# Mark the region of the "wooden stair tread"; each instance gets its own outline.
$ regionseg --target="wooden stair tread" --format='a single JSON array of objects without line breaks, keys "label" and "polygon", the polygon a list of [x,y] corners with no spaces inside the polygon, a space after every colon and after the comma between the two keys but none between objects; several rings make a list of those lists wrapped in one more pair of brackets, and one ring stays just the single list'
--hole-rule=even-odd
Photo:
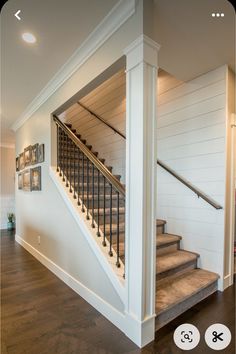
[{"label": "wooden stair tread", "polygon": [[156,222],[156,226],[162,226],[166,224],[166,221],[165,220],[157,219]]},{"label": "wooden stair tread", "polygon": [[171,244],[178,242],[182,239],[182,237],[177,235],[170,234],[164,233],[166,234],[158,234],[156,237],[156,242],[157,248],[164,247]]},{"label": "wooden stair tread", "polygon": [[[125,208],[123,207],[119,207],[119,213],[120,215],[125,213]],[[117,215],[117,209],[118,208],[114,207],[112,209],[112,215]],[[105,208],[105,216],[106,215],[110,215],[110,208]],[[102,216],[104,215],[104,209],[102,208],[100,208],[99,211],[99,215]],[[97,216],[98,214],[98,209],[96,209],[98,208],[94,209],[94,215]]]},{"label": "wooden stair tread", "polygon": [[[123,222],[121,223],[119,223],[119,231],[120,233],[124,231],[125,229],[125,223]],[[117,224],[111,224],[111,227],[112,233],[116,233],[117,231]],[[105,224],[105,230],[106,234],[110,232],[110,224]],[[101,226],[101,230],[103,231],[103,226]]]},{"label": "wooden stair tread", "polygon": [[200,269],[194,269],[176,276],[170,279],[167,278],[163,281],[157,282],[156,297],[156,314],[158,315],[163,312],[171,308],[184,302],[188,298],[199,292],[210,285],[217,281],[219,277],[218,274],[204,270]]},{"label": "wooden stair tread", "polygon": [[[89,194],[92,192],[90,192],[87,197],[87,192],[84,192],[84,197],[83,197],[86,202],[87,199],[92,200],[92,199],[96,200],[100,199],[103,200],[104,198],[104,194],[102,193],[101,192],[98,197],[98,194],[94,194],[94,197],[93,194]],[[117,200],[117,194],[115,194],[115,191],[113,195],[112,193],[112,200]],[[105,194],[105,200],[110,200],[110,194]],[[122,198],[123,197],[118,198],[121,200]],[[102,210],[102,204],[100,209]],[[88,207],[90,208],[93,206]],[[83,192],[81,191],[80,191],[81,193]]]},{"label": "wooden stair tread", "polygon": [[168,253],[166,254],[157,256],[156,263],[156,273],[159,274],[178,267],[187,263],[195,261],[200,256],[195,253],[187,251],[180,250],[176,250],[178,251]]}]

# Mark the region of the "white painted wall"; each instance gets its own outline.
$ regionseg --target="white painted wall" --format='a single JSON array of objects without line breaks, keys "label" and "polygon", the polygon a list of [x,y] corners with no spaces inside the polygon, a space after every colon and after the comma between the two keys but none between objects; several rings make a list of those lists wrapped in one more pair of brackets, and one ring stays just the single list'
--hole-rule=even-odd
[{"label": "white painted wall", "polygon": [[[58,192],[49,174],[49,169],[51,161],[51,113],[103,72],[123,55],[123,50],[142,32],[141,19],[142,14],[138,6],[134,14],[102,45],[97,48],[93,55],[82,61],[75,72],[64,82],[64,72],[59,76],[53,86],[49,86],[40,99],[41,105],[36,105],[37,109],[32,105],[26,115],[22,116],[21,123],[17,123],[16,142],[16,154],[20,153],[26,146],[39,142],[45,144],[45,161],[42,165],[42,192],[26,192],[16,190],[16,211],[17,227],[16,232],[27,245],[48,259],[78,281],[89,291],[106,304],[107,316],[112,321],[111,313],[123,314],[124,306],[112,285],[85,239],[82,232],[76,223]],[[40,234],[41,244],[37,244],[37,238]],[[125,331],[124,323],[120,328]],[[63,85],[59,85],[62,79]],[[68,67],[65,68],[67,74]]]},{"label": "white painted wall", "polygon": [[15,147],[0,146],[0,157],[1,167],[0,165],[1,175],[0,177],[1,181],[0,206],[0,229],[7,229],[7,220],[8,222],[7,215],[9,213],[15,213]]},{"label": "white painted wall", "polygon": [[[165,92],[159,96],[157,131],[158,136],[157,143],[158,157],[173,169],[224,207],[225,203],[226,159],[226,75],[227,67],[223,66]],[[223,248],[225,227],[224,222],[225,215],[223,210],[216,210],[204,201],[200,199],[190,190],[160,167],[158,167],[158,174],[157,217],[167,220],[167,232],[183,235],[182,247],[187,250],[193,251],[200,254],[199,266],[220,274],[222,287],[224,256]]]}]

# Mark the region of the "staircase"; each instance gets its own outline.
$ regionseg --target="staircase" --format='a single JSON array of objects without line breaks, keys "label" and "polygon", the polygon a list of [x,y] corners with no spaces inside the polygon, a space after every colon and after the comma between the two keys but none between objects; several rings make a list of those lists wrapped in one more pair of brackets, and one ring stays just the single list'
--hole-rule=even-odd
[{"label": "staircase", "polygon": [[165,233],[166,222],[163,220],[157,220],[157,249],[156,272],[157,285],[156,290],[156,330],[157,330],[196,304],[216,291],[217,291],[217,281],[219,277],[217,274],[198,268],[197,263],[199,256],[198,254],[180,249],[181,236]]},{"label": "staircase", "polygon": [[[103,246],[107,247],[108,253],[111,257],[116,256],[116,266],[120,267],[121,264],[125,265],[125,198],[124,187],[120,182],[121,175],[112,175],[112,167],[105,164],[105,160],[100,157],[98,152],[94,152],[91,145],[86,145],[86,141],[74,130],[70,124],[66,124],[66,129],[73,133],[75,137],[80,141],[81,149],[77,148],[74,142],[67,135],[60,125],[57,125],[58,166],[57,170],[62,179],[73,195],[81,209],[85,213],[88,220],[91,220],[91,227],[97,229],[97,236],[103,238]],[[156,296],[156,330],[157,330],[217,290],[217,285],[218,275],[214,273],[200,269],[197,266],[199,255],[195,253],[180,249],[181,236],[165,233],[166,221],[162,220],[156,220],[156,247],[157,251],[156,266],[156,277],[157,281]],[[94,158],[105,169],[103,174],[92,162]],[[90,151],[92,161],[82,152],[83,148],[86,153]],[[113,177],[113,185],[111,182]],[[109,180],[105,177],[108,176]]]}]

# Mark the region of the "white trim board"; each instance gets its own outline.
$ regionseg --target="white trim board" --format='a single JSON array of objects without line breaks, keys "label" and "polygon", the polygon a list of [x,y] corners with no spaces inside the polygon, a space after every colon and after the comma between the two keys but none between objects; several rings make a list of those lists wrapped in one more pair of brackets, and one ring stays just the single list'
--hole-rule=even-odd
[{"label": "white trim board", "polygon": [[44,102],[48,100],[50,96],[62,86],[73,74],[76,71],[120,28],[135,12],[135,0],[120,0],[94,30],[56,74],[41,91],[28,106],[24,112],[18,118],[11,128],[13,131],[17,131],[39,108]]},{"label": "white trim board", "polygon": [[125,315],[116,309],[100,297],[95,293],[80,282],[48,258],[33,247],[17,234],[15,236],[15,240],[25,249],[41,263],[72,289],[84,299],[92,306],[96,309],[123,332],[125,332]]}]

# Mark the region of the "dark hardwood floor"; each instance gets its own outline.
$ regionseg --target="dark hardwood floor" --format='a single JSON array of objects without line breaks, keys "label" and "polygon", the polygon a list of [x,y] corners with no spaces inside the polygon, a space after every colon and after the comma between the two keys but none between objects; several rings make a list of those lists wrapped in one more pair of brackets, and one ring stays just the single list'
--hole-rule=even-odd
[{"label": "dark hardwood floor", "polygon": [[[185,352],[176,347],[172,339],[175,328],[182,323],[191,323],[197,326],[201,334],[201,340],[199,346],[190,353],[214,353],[204,342],[204,334],[206,329],[210,324],[218,322],[225,324],[230,328],[234,340],[234,287],[230,287],[223,293],[218,292],[181,316],[158,332],[155,341],[141,350],[136,347],[129,339],[85,301],[50,272],[19,245],[14,241],[14,234],[6,231],[1,231],[1,251],[2,255],[1,262],[2,267],[1,290],[1,354],[69,354],[73,353],[82,354],[107,354],[114,353],[121,354],[130,353],[134,354],[139,353],[177,354]],[[233,340],[229,347],[220,353],[235,354]]]}]

